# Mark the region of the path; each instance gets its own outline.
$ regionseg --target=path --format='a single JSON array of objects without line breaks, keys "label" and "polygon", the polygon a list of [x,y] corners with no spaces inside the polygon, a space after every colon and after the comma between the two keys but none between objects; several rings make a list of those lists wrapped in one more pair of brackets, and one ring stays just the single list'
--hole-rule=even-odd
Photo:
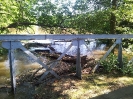
[{"label": "path", "polygon": [[133,85],[129,85],[131,86],[124,87],[117,90],[111,92],[107,94],[104,94],[90,99],[133,99]]}]

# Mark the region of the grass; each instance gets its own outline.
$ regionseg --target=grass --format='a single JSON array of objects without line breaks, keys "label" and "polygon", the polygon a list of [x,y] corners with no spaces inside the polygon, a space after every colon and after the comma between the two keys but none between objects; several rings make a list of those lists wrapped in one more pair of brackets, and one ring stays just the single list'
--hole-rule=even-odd
[{"label": "grass", "polygon": [[[109,75],[105,74],[92,74],[94,75],[88,74],[82,74],[82,80],[80,80],[76,77],[75,77],[73,73],[71,74],[62,75],[60,78],[61,79],[55,79],[53,82],[51,79],[51,81],[47,83],[43,83],[38,86],[33,86],[30,82],[26,82],[24,81],[22,85],[18,86],[17,87],[15,97],[15,99],[132,99],[133,95],[133,77],[125,76],[111,75],[110,73]],[[2,87],[0,90],[0,95],[4,92],[4,95],[2,99],[14,99],[12,95],[6,91],[8,90],[6,89],[4,90]],[[106,96],[107,98],[103,98]],[[125,91],[124,92],[124,93],[121,92]],[[124,94],[125,92],[125,96]],[[2,97],[1,95],[0,97]],[[103,95],[104,97],[102,97]],[[121,98],[122,97],[124,98]]]},{"label": "grass", "polygon": [[38,97],[41,97],[35,99],[89,99],[95,97],[96,97],[103,94],[107,94],[112,91],[122,88],[127,86],[132,85],[133,81],[133,77],[129,77],[125,76],[121,77],[117,77],[109,75],[95,74],[93,76],[91,75],[83,74],[82,76],[82,80],[80,80],[73,76],[72,75],[62,76],[60,80],[56,80],[55,82],[47,84],[43,84],[40,86],[36,88]]}]

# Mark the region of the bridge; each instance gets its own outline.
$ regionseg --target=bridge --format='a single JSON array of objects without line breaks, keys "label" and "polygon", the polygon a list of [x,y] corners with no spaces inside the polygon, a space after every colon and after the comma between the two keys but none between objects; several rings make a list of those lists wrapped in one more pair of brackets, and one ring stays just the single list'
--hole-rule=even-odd
[{"label": "bridge", "polygon": [[[102,60],[104,60],[109,54],[116,45],[119,45],[118,56],[119,65],[122,69],[123,64],[122,61],[122,39],[128,39],[133,38],[133,35],[131,34],[120,34],[116,35],[110,34],[96,34],[74,35],[55,35],[51,34],[47,35],[0,35],[0,41],[2,41],[2,47],[8,49],[9,55],[10,72],[11,78],[11,87],[13,92],[15,92],[16,86],[15,72],[14,63],[14,50],[18,48],[22,49],[24,52],[41,65],[46,69],[46,70],[39,80],[40,81],[44,79],[48,73],[50,73],[56,77],[56,78],[60,77],[51,69],[55,67],[59,60],[63,59],[62,58],[65,54],[73,45],[76,46],[77,46],[77,51],[76,68],[76,75],[79,79],[83,78],[81,76],[81,72],[82,68],[81,67],[80,50],[80,45],[83,44],[87,45],[86,44],[84,41],[87,39],[114,39],[116,40],[112,46],[109,49],[106,53],[101,59]],[[55,62],[50,65],[52,66],[49,67],[44,63],[40,60],[32,53],[22,45],[21,41],[24,40],[47,40],[45,39],[59,40],[66,41],[70,41],[71,43],[58,58]],[[96,70],[99,65],[99,62],[95,67],[93,73]],[[133,59],[130,60],[133,61]]]}]

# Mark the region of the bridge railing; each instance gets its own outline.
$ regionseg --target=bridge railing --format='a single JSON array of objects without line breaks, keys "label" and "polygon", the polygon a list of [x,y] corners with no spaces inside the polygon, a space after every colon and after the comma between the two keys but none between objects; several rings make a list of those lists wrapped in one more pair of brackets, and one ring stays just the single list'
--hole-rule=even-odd
[{"label": "bridge railing", "polygon": [[[80,78],[81,80],[81,67],[80,50],[80,45],[84,43],[85,39],[116,39],[116,41],[110,48],[106,53],[101,59],[102,60],[104,60],[109,54],[113,48],[117,45],[119,45],[118,56],[119,65],[122,69],[123,64],[122,63],[122,41],[123,37],[125,39],[133,38],[133,35],[131,34],[121,34],[117,35],[109,34],[87,34],[85,35],[0,35],[0,41],[2,41],[2,47],[8,49],[9,53],[10,72],[11,78],[11,83],[12,89],[15,93],[16,85],[15,73],[14,62],[14,50],[18,48],[20,48],[21,49],[33,59],[45,68],[46,70],[39,80],[40,81],[45,78],[48,73],[50,73],[54,75],[54,76],[58,78],[59,77],[52,69],[57,63],[66,53],[73,45],[77,46],[77,52],[76,69],[76,76]],[[21,43],[22,40],[45,40],[47,39],[58,40],[71,41],[71,43],[66,49],[60,56],[55,63],[51,64],[51,66],[49,67],[40,60],[32,53],[24,47]],[[93,72],[98,68],[99,62],[95,67]]]},{"label": "bridge railing", "polygon": [[48,34],[50,35],[0,35],[0,40],[5,41],[13,41],[28,40],[42,40],[47,39],[62,40],[71,40],[79,38],[82,39],[89,39],[87,38],[92,39],[122,39],[122,38],[126,39],[133,38],[133,34],[88,34],[82,35],[84,34],[75,35],[77,34],[73,35],[67,35],[59,34],[61,35],[56,35],[50,34],[52,35]]}]

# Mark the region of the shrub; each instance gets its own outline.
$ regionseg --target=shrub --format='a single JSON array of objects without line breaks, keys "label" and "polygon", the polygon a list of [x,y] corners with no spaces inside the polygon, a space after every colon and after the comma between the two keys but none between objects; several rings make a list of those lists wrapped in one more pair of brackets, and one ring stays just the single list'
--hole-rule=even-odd
[{"label": "shrub", "polygon": [[100,65],[103,67],[103,72],[106,73],[112,73],[113,71],[113,73],[120,68],[118,68],[118,63],[116,55],[112,54],[111,54],[104,60],[100,61]]},{"label": "shrub", "polygon": [[7,55],[8,51],[8,50],[4,48],[0,48],[0,55]]},{"label": "shrub", "polygon": [[100,61],[100,64],[103,68],[103,72],[106,73],[111,73],[116,74],[120,73],[118,74],[122,73],[124,75],[128,75],[133,76],[133,63],[131,63],[129,64],[128,58],[124,56],[123,57],[123,68],[119,68],[118,64],[119,64],[117,55],[113,54],[111,54],[104,60]]}]

